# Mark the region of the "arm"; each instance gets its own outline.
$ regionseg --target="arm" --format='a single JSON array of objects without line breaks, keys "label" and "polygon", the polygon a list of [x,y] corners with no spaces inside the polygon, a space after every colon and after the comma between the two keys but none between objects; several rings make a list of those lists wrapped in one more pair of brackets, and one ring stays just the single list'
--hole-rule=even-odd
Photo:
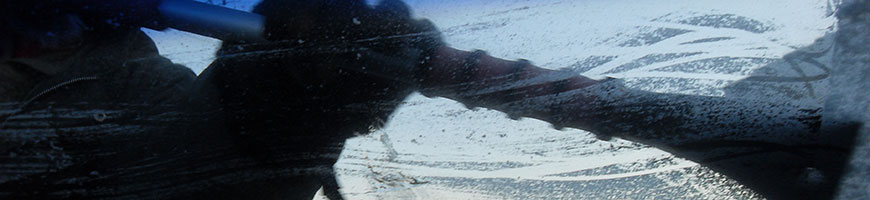
[{"label": "arm", "polygon": [[732,178],[770,198],[829,198],[833,193],[848,155],[854,133],[848,125],[821,130],[819,108],[809,109],[786,103],[750,99],[655,93],[626,88],[616,79],[598,81],[568,72],[561,72],[533,66],[526,61],[509,61],[488,56],[481,52],[467,52],[440,46],[423,69],[419,84],[423,95],[449,98],[473,107],[477,106],[503,111],[513,118],[528,117],[547,121],[557,127],[571,127],[589,131],[603,138],[615,136],[657,147],[681,157],[700,163]]}]

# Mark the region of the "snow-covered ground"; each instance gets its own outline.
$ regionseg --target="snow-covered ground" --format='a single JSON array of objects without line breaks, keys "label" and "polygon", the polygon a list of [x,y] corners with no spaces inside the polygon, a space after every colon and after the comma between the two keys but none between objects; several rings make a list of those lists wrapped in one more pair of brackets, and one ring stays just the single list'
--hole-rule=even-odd
[{"label": "snow-covered ground", "polygon": [[[658,92],[716,96],[737,95],[731,88],[750,76],[767,77],[806,78],[810,80],[798,83],[766,82],[755,84],[779,89],[761,93],[807,104],[818,103],[822,85],[811,78],[825,71],[811,65],[791,62],[783,57],[797,51],[824,51],[830,42],[823,36],[834,31],[835,19],[832,15],[837,0],[741,0],[723,1],[703,0],[611,1],[531,0],[407,0],[417,15],[432,20],[441,30],[447,43],[459,49],[482,49],[497,57],[530,60],[536,65],[552,69],[562,68],[591,77],[615,77],[625,79],[628,86]],[[552,129],[549,124],[533,119],[511,120],[502,113],[484,109],[470,110],[451,100],[414,95],[389,119],[385,128],[348,140],[341,158],[336,166],[344,195],[349,199],[642,199],[656,198],[677,199],[736,199],[757,198],[754,193],[717,173],[659,150],[623,140],[602,141],[585,131],[571,129],[560,131]],[[200,73],[211,61],[219,41],[176,31],[162,32],[149,31],[163,55]],[[226,6],[247,11],[257,2],[228,0]],[[813,57],[824,65],[826,57]]]}]

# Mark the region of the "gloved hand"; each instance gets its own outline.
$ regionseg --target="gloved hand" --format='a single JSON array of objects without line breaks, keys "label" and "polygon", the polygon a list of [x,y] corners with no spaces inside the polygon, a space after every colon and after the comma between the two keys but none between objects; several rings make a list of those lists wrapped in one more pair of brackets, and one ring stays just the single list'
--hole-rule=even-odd
[{"label": "gloved hand", "polygon": [[[305,152],[309,155],[336,155],[342,149],[331,147],[358,133],[366,133],[382,124],[393,111],[412,90],[412,85],[395,80],[412,78],[414,70],[424,62],[427,52],[442,44],[439,34],[428,21],[412,19],[407,6],[398,0],[386,0],[373,8],[361,0],[264,0],[253,11],[266,17],[265,37],[270,41],[262,43],[224,43],[214,63],[200,75],[199,84],[216,105],[225,112],[227,128],[250,155],[276,163],[304,163],[329,166],[338,158],[324,157],[311,158],[317,161],[284,161],[280,159],[301,157],[286,155]],[[390,63],[409,69],[386,78],[369,70],[378,68],[391,69]]]},{"label": "gloved hand", "polygon": [[[271,186],[292,193],[311,195],[333,174],[311,169],[319,167],[330,169],[338,158],[342,142],[356,134],[364,134],[381,125],[411,91],[413,86],[399,80],[412,80],[416,69],[425,62],[426,55],[441,43],[439,34],[429,21],[412,19],[407,6],[398,0],[386,0],[373,8],[361,0],[264,0],[253,11],[266,17],[265,37],[270,41],[262,43],[224,43],[214,63],[200,75],[199,84],[218,107],[212,110],[225,112],[226,129],[244,154],[279,168],[293,170],[302,173],[301,177],[310,177],[310,171],[327,178],[304,179],[306,184],[289,187]],[[324,183],[324,188],[337,196],[336,184]],[[371,73],[380,67],[381,72]],[[281,180],[298,180],[291,177]]]}]

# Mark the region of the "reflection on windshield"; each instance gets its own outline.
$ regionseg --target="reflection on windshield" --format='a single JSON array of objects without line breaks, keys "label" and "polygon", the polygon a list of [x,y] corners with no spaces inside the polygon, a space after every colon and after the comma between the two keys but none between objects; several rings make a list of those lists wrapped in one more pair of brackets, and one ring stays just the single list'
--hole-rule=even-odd
[{"label": "reflection on windshield", "polygon": [[[442,1],[406,0],[414,16],[432,21],[445,45],[463,51],[484,50],[487,56],[509,60],[528,59],[532,65],[558,72],[560,78],[590,77],[601,82],[587,88],[554,88],[559,93],[513,99],[507,103],[491,105],[480,96],[495,94],[509,96],[523,87],[506,84],[496,87],[475,88],[445,96],[438,89],[396,86],[396,81],[354,77],[355,71],[333,66],[366,63],[365,56],[386,56],[391,64],[407,61],[392,58],[422,54],[389,45],[417,45],[422,42],[391,40],[423,34],[385,29],[371,37],[365,33],[349,36],[368,47],[343,46],[319,35],[339,34],[314,19],[291,19],[301,36],[267,36],[278,42],[267,44],[232,43],[175,30],[161,31],[142,29],[155,43],[160,55],[188,68],[208,83],[195,89],[222,94],[195,99],[194,116],[166,110],[152,102],[123,103],[121,107],[76,112],[75,108],[57,111],[54,102],[38,102],[71,85],[101,81],[101,76],[80,76],[38,92],[24,103],[1,104],[4,133],[34,133],[34,127],[69,126],[59,130],[104,130],[110,126],[34,120],[44,116],[65,116],[121,124],[110,131],[151,132],[148,125],[177,123],[189,130],[223,131],[217,124],[235,132],[202,142],[195,133],[163,134],[160,140],[135,145],[135,149],[158,149],[156,153],[118,162],[113,170],[92,170],[67,154],[53,142],[23,142],[14,148],[44,147],[45,152],[10,152],[9,160],[34,155],[53,157],[47,168],[64,169],[92,177],[129,170],[168,179],[181,176],[206,177],[167,181],[166,185],[185,185],[194,188],[244,182],[247,177],[269,187],[295,187],[323,186],[315,198],[335,198],[336,189],[346,199],[631,199],[651,198],[684,199],[748,199],[802,197],[830,197],[838,185],[855,134],[823,135],[854,124],[836,124],[846,119],[831,109],[850,110],[841,105],[861,104],[859,100],[832,105],[831,96],[844,96],[851,89],[843,89],[846,73],[836,67],[862,52],[839,52],[837,9],[841,1],[735,1],[723,2],[678,0],[642,2],[541,0],[537,1]],[[244,11],[253,11],[260,1],[247,0],[203,1]],[[104,196],[161,193],[163,186],[152,185],[99,194]],[[279,196],[258,185],[227,187],[263,198]],[[102,141],[87,137],[75,142],[104,143],[146,140],[125,135]],[[109,144],[99,150],[80,150],[84,156],[125,152]],[[145,59],[118,64],[135,67],[163,61],[154,54]],[[533,102],[545,102],[551,118],[539,116]],[[329,52],[357,54],[356,60],[348,61],[340,56],[316,57]],[[43,174],[41,166],[9,169],[34,171],[21,174]],[[375,22],[356,17],[346,23],[362,26]],[[191,83],[195,80],[157,80],[153,84]],[[470,83],[491,84],[505,77],[492,77]],[[0,182],[26,180],[16,175],[0,177]],[[173,99],[175,93],[159,93],[154,99]],[[148,161],[164,159],[156,167],[150,171]],[[65,135],[57,132],[38,137],[57,138]],[[228,118],[213,117],[211,113],[228,112]],[[278,134],[304,132],[304,138]],[[30,105],[48,110],[28,113]],[[564,121],[593,121],[577,126]],[[380,52],[390,50],[390,54],[368,54],[371,50]],[[148,110],[147,114],[126,112],[139,109]],[[19,137],[2,141],[17,144]],[[137,123],[116,122],[133,118]],[[422,55],[439,49],[423,49]],[[276,178],[292,174],[292,180]],[[270,1],[276,9],[284,5]],[[578,104],[579,97],[591,99]]]}]

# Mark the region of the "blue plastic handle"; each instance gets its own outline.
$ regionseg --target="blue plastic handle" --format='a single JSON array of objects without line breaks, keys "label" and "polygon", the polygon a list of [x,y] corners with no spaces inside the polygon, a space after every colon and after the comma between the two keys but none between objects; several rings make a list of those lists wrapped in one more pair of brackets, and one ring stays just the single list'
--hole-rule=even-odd
[{"label": "blue plastic handle", "polygon": [[225,41],[246,42],[250,42],[265,41],[263,34],[265,23],[265,18],[261,15],[227,8],[199,2],[188,0],[163,0],[158,7],[160,18],[160,24],[169,27],[197,34],[220,39]]}]

